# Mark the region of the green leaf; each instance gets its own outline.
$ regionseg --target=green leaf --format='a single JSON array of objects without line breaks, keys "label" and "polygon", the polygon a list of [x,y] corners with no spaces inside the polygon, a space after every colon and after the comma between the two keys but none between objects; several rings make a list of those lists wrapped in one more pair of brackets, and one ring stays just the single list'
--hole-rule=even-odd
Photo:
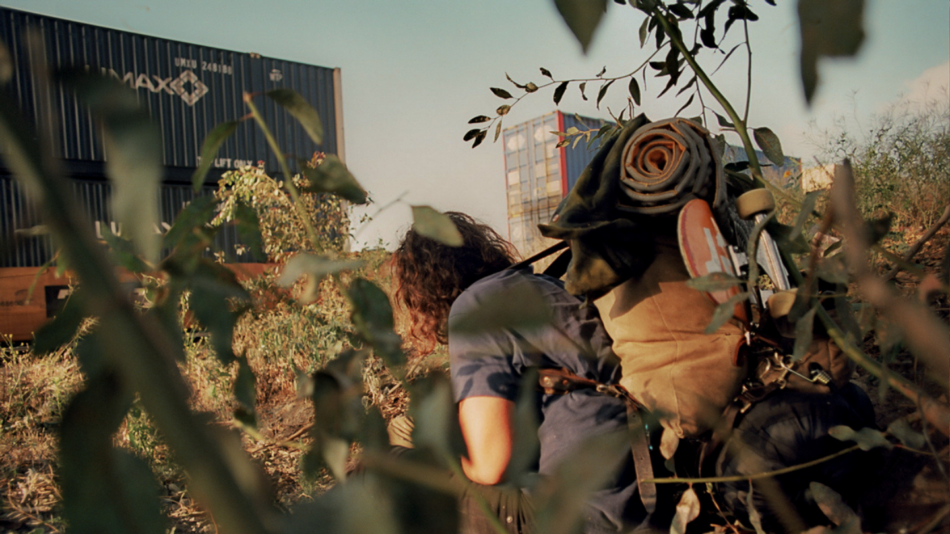
[{"label": "green leaf", "polygon": [[483,115],[479,115],[475,117],[474,117],[467,122],[470,124],[474,124],[486,122],[488,122],[492,119],[490,117]]},{"label": "green leaf", "polygon": [[686,285],[690,288],[705,292],[720,291],[727,290],[738,285],[745,284],[744,280],[724,272],[713,272],[707,275],[687,280]]},{"label": "green leaf", "polygon": [[319,280],[328,275],[344,271],[357,269],[363,266],[365,262],[358,260],[333,260],[326,257],[302,253],[294,256],[287,262],[277,280],[278,284],[284,287],[290,287],[301,276],[306,274]]},{"label": "green leaf", "polygon": [[218,125],[206,136],[202,145],[200,158],[198,167],[193,174],[192,179],[192,183],[193,187],[196,192],[200,190],[220,148],[224,143],[236,130],[240,121],[228,121]]},{"label": "green leaf", "polygon": [[542,75],[549,78],[553,80],[553,76],[549,70],[541,66],[540,71]]},{"label": "green leaf", "polygon": [[[362,375],[364,362],[369,353],[365,350],[345,350],[326,364],[324,370],[314,374],[312,399],[325,387],[326,378],[331,376],[336,386],[338,398],[327,404],[322,402],[315,404],[315,417],[324,422],[316,429],[319,433],[339,439],[348,444],[363,433],[366,422],[366,411],[363,405],[363,386]],[[339,456],[339,450],[334,453]]]},{"label": "green leaf", "polygon": [[928,443],[926,437],[922,434],[913,430],[905,419],[901,418],[894,421],[887,427],[887,432],[899,439],[904,446],[914,449],[924,449]]},{"label": "green leaf", "polygon": [[256,377],[248,362],[247,358],[243,355],[237,359],[238,365],[238,371],[233,386],[234,396],[239,405],[235,411],[235,416],[243,423],[253,428],[256,428],[256,414],[255,410],[257,393],[256,386]]},{"label": "green leaf", "polygon": [[793,223],[789,238],[791,241],[803,236],[803,232],[804,226],[811,214],[814,210],[818,199],[820,195],[820,191],[813,191],[806,194],[802,202],[802,206]]},{"label": "green leaf", "polygon": [[518,88],[520,89],[524,89],[525,85],[524,84],[520,84],[516,82],[506,73],[506,79]]},{"label": "green leaf", "polygon": [[496,113],[500,116],[503,116],[507,114],[510,110],[510,106],[508,105],[502,105],[496,109]]},{"label": "green leaf", "polygon": [[104,346],[103,348],[100,331],[94,331],[79,339],[75,349],[75,353],[81,369],[88,381],[110,371],[109,365],[106,359]]},{"label": "green leaf", "polygon": [[302,190],[313,193],[326,193],[333,194],[356,204],[363,204],[367,202],[368,194],[346,167],[344,163],[335,155],[329,154],[319,166],[315,169],[301,163],[304,175],[311,184]]},{"label": "green leaf", "polygon": [[756,143],[770,161],[775,164],[780,166],[784,164],[785,157],[783,153],[779,138],[768,128],[762,127],[753,129],[753,135],[755,139]]},{"label": "green leaf", "polygon": [[493,94],[498,97],[504,99],[509,99],[513,98],[511,94],[507,91],[501,88],[491,87],[490,89]]},{"label": "green leaf", "polygon": [[639,29],[639,39],[641,49],[645,44],[645,42],[649,35],[649,30],[648,25],[652,18],[648,16],[643,21]]},{"label": "green leaf", "polygon": [[314,374],[312,400],[314,408],[314,425],[311,431],[314,440],[304,460],[304,472],[309,476],[313,476],[320,467],[327,467],[338,481],[345,481],[346,477],[345,463],[349,452],[349,441],[342,437],[346,402],[343,388],[335,377],[325,372],[318,372]]},{"label": "green leaf", "polygon": [[419,449],[428,448],[440,454],[449,457],[456,457],[467,452],[453,447],[451,440],[453,418],[457,417],[455,405],[452,395],[451,385],[445,376],[433,374],[413,384],[410,414],[415,427],[412,433],[412,438],[414,446]]},{"label": "green leaf", "polygon": [[865,220],[862,229],[865,239],[868,244],[876,244],[890,232],[891,225],[894,217],[893,213],[889,212],[882,216],[874,219]]},{"label": "green leaf", "polygon": [[605,96],[610,86],[616,80],[612,80],[602,85],[598,93],[596,101],[596,106],[599,110],[599,105],[601,101]]},{"label": "green leaf", "polygon": [[472,148],[476,148],[478,146],[483,142],[487,135],[487,132],[483,130],[478,135],[473,142],[472,147]]},{"label": "green leaf", "polygon": [[189,308],[193,313],[198,322],[210,331],[213,348],[218,359],[225,364],[229,364],[235,360],[232,345],[233,330],[239,314],[232,310],[231,299],[246,300],[250,297],[237,281],[233,272],[218,264],[206,260],[201,262],[188,282],[191,293],[189,300]]},{"label": "green leaf", "polygon": [[481,128],[475,128],[477,129],[472,129],[466,132],[464,136],[463,137],[463,141],[467,142],[475,138],[482,130]]},{"label": "green leaf", "polygon": [[537,91],[538,90],[538,86],[532,82],[528,82],[524,87],[524,90],[528,93],[532,93]]},{"label": "green leaf", "polygon": [[562,98],[568,86],[569,82],[563,82],[554,90],[553,99],[556,106],[558,105]]},{"label": "green leaf", "polygon": [[106,171],[114,186],[111,199],[112,213],[145,259],[150,262],[157,262],[160,251],[160,239],[154,228],[159,224],[159,188],[163,173],[162,137],[158,125],[151,120],[148,110],[140,105],[135,92],[115,79],[79,70],[72,70],[61,73],[63,83],[74,90],[77,96],[102,121],[104,150],[107,154]]},{"label": "green leaf", "polygon": [[579,89],[581,96],[584,101],[587,101],[588,99],[586,96],[585,92],[586,88],[586,82],[581,82],[579,85]]},{"label": "green leaf", "polygon": [[840,425],[831,428],[828,433],[837,440],[844,441],[852,441],[856,443],[861,450],[867,451],[879,447],[889,449],[893,449],[893,444],[886,439],[883,433],[875,429],[869,428],[863,428],[857,431],[847,426]]},{"label": "green leaf", "polygon": [[717,118],[718,123],[720,127],[729,128],[735,128],[734,124],[720,114],[713,112]]},{"label": "green leaf", "polygon": [[428,237],[446,245],[454,247],[461,247],[464,243],[462,237],[455,225],[449,217],[428,206],[412,206],[413,224],[413,230],[423,236]]},{"label": "green leaf", "polygon": [[820,57],[833,57],[852,56],[859,50],[864,39],[863,18],[864,0],[798,0],[798,12],[801,39],[800,64],[802,82],[806,101],[810,104],[819,80],[817,64]]},{"label": "green leaf", "polygon": [[436,504],[421,500],[419,486],[406,483],[393,489],[377,476],[353,477],[344,484],[339,484],[311,500],[305,499],[293,508],[293,512],[281,518],[281,532],[288,534],[310,534],[318,530],[322,534],[381,534],[458,532],[457,525],[432,527],[427,525],[420,528],[402,527],[400,520],[408,516],[418,521],[424,521],[433,516],[457,515],[457,507],[450,497],[439,495],[442,499]]},{"label": "green leaf", "polygon": [[[209,235],[201,235],[206,226],[215,216],[218,204],[218,200],[211,195],[197,197],[187,204],[174,220],[172,226],[164,235],[162,244],[163,248],[191,248],[197,240],[207,241],[206,247],[210,242]],[[200,253],[204,247],[194,252]]]},{"label": "green leaf", "polygon": [[715,30],[714,26],[708,25],[700,31],[700,39],[704,46],[713,49],[717,49],[718,45],[715,38]]},{"label": "green leaf", "polygon": [[280,286],[287,287],[292,285],[302,276],[306,274],[309,278],[306,286],[300,297],[300,301],[305,304],[315,301],[318,295],[319,283],[326,276],[340,272],[359,268],[363,266],[363,262],[356,260],[335,260],[322,256],[301,253],[294,256],[287,262],[277,281]]},{"label": "green leaf", "polygon": [[124,268],[133,273],[142,273],[150,270],[150,267],[137,256],[134,246],[130,241],[116,235],[111,230],[108,224],[99,225],[101,236],[111,250],[111,256],[117,265]]},{"label": "green leaf", "polygon": [[818,275],[821,279],[838,284],[847,284],[849,280],[849,275],[848,268],[845,262],[843,255],[836,255],[829,258],[825,258],[820,261],[818,267]]},{"label": "green leaf", "polygon": [[496,126],[494,136],[494,142],[497,142],[501,133],[502,129],[502,124],[503,124],[501,120],[499,120]]},{"label": "green leaf", "polygon": [[59,475],[63,498],[63,512],[70,525],[70,531],[112,534],[139,532],[146,534],[164,534],[165,522],[160,510],[159,489],[146,462],[125,451],[112,447],[112,437],[130,408],[132,398],[119,382],[116,374],[109,372],[90,378],[85,388],[72,399],[63,416],[59,451],[60,459]]},{"label": "green leaf", "polygon": [[76,334],[85,316],[85,313],[81,304],[82,295],[78,289],[71,293],[65,305],[53,319],[42,326],[35,334],[32,354],[39,356],[53,351],[71,341]]},{"label": "green leaf", "polygon": [[680,113],[690,106],[694,99],[695,95],[696,94],[692,94],[689,98],[685,104],[680,108],[677,111],[674,115],[675,116],[679,116]]},{"label": "green leaf", "polygon": [[479,306],[465,314],[455,316],[449,325],[449,331],[456,335],[477,335],[489,332],[516,330],[528,330],[540,328],[550,324],[552,313],[549,303],[538,289],[530,284],[520,284],[502,292],[498,292],[485,295]]},{"label": "green leaf", "polygon": [[357,333],[370,345],[389,367],[391,372],[396,372],[398,366],[404,363],[405,357],[401,349],[401,339],[394,331],[393,313],[387,294],[370,281],[358,277],[351,284],[347,291],[348,297],[353,308],[352,320]]},{"label": "green leaf", "polygon": [[683,4],[673,4],[669,6],[669,11],[681,19],[689,19],[693,18],[693,13],[688,7]]},{"label": "green leaf", "polygon": [[640,105],[641,99],[641,93],[639,85],[635,77],[631,77],[631,79],[628,88],[630,94],[634,101],[636,105]]},{"label": "green leaf", "polygon": [[724,324],[733,317],[736,305],[750,298],[750,293],[744,292],[734,296],[724,303],[718,305],[709,324],[705,330],[705,334],[713,334]]},{"label": "green leaf", "polygon": [[260,224],[257,212],[252,206],[240,200],[235,203],[234,210],[234,219],[236,223],[236,229],[239,237],[251,250],[252,254],[258,257],[264,257],[263,246],[263,242],[260,229]]},{"label": "green leaf", "polygon": [[784,250],[789,253],[796,254],[808,254],[812,249],[801,233],[793,237],[794,231],[793,227],[781,224],[776,219],[771,219],[766,226],[766,229],[773,238],[780,246]]},{"label": "green leaf", "polygon": [[811,308],[806,312],[796,321],[795,332],[795,340],[792,358],[793,361],[799,361],[806,353],[811,345],[813,338],[813,333],[814,319],[818,308]]},{"label": "green leaf", "polygon": [[540,443],[538,437],[538,417],[539,409],[537,402],[538,373],[536,367],[530,367],[521,377],[518,396],[515,404],[514,419],[514,439],[510,459],[504,475],[504,480],[519,486],[527,484],[536,463],[540,449]]},{"label": "green leaf", "polygon": [[580,44],[584,53],[586,53],[596,29],[606,10],[607,0],[554,0],[559,13]]},{"label": "green leaf", "polygon": [[292,115],[301,125],[316,145],[322,144],[322,139],[324,134],[321,120],[317,111],[302,96],[292,89],[282,88],[269,91],[265,94]]}]

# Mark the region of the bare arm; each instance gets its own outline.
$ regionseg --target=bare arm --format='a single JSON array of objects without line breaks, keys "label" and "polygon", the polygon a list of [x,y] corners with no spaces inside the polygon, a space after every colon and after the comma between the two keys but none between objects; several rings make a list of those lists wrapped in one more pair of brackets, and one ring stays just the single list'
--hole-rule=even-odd
[{"label": "bare arm", "polygon": [[492,485],[501,482],[511,457],[513,437],[512,421],[514,402],[502,398],[487,396],[476,396],[462,400],[459,405],[459,420],[462,432],[468,451],[468,458],[462,458],[463,473],[471,480],[479,484]]}]

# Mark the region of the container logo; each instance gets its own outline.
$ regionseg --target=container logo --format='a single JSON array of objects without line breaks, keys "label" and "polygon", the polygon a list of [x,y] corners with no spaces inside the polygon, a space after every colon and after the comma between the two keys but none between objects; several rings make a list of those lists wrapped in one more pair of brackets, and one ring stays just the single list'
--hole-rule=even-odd
[{"label": "container logo", "polygon": [[[190,70],[185,70],[173,81],[168,84],[175,93],[179,95],[188,106],[193,106],[197,101],[209,91],[209,88],[199,80],[197,76]],[[194,88],[190,91],[185,89],[186,83],[191,83]]]},{"label": "container logo", "polygon": [[282,80],[283,76],[282,72],[278,69],[272,69],[269,74],[269,79],[273,82],[278,82]]},{"label": "container logo", "polygon": [[209,92],[208,86],[201,82],[197,75],[191,70],[184,70],[177,78],[162,78],[153,74],[150,79],[149,75],[130,72],[120,77],[115,70],[102,68],[103,74],[114,78],[134,89],[146,89],[154,93],[159,93],[163,92],[181,97],[184,102],[192,107],[196,102]]}]

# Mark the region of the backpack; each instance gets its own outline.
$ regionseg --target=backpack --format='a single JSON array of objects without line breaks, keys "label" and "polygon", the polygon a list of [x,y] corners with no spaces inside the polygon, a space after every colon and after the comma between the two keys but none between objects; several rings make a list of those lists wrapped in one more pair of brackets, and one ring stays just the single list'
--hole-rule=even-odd
[{"label": "backpack", "polygon": [[[791,345],[766,313],[756,313],[756,323],[736,315],[710,334],[705,331],[715,315],[717,304],[704,292],[687,286],[690,276],[678,245],[677,216],[685,204],[697,198],[708,203],[727,243],[743,252],[753,226],[736,213],[735,197],[749,187],[725,175],[719,156],[720,150],[706,130],[691,121],[677,118],[651,123],[642,114],[625,125],[616,136],[604,142],[548,224],[539,225],[543,235],[568,242],[570,250],[550,266],[564,270],[566,290],[584,297],[596,304],[623,368],[621,384],[632,398],[656,416],[665,429],[660,452],[671,459],[680,439],[709,437],[721,421],[735,418],[729,411],[744,410],[771,390],[788,387],[824,391],[847,383],[854,368],[848,359],[831,341],[817,337],[802,360],[790,363]],[[765,296],[758,296],[756,312],[765,307]]]}]

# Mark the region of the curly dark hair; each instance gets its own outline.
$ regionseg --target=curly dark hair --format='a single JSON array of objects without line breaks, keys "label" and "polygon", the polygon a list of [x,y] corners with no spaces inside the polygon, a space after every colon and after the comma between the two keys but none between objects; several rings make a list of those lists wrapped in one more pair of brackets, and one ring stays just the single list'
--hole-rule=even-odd
[{"label": "curly dark hair", "polygon": [[410,312],[410,334],[424,344],[424,350],[429,353],[437,343],[447,343],[446,323],[452,303],[467,288],[479,279],[505,269],[514,263],[517,253],[513,246],[490,227],[463,213],[457,212],[446,212],[463,237],[462,247],[452,247],[421,235],[412,229],[407,231],[392,259],[393,274],[396,282],[395,298]]}]

